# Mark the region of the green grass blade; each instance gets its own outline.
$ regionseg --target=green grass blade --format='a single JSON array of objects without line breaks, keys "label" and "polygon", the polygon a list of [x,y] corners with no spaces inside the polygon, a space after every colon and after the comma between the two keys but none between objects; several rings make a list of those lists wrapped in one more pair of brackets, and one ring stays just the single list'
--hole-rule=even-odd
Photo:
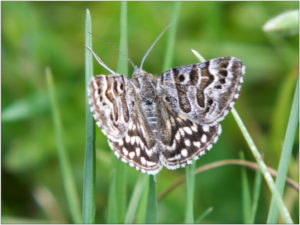
[{"label": "green grass blade", "polygon": [[[247,171],[245,167],[242,167],[241,170],[242,180],[241,178],[242,184],[242,193],[243,211],[243,219],[245,224],[249,223],[251,215],[251,201],[249,185],[247,173]],[[241,151],[241,160],[245,160],[244,157],[244,155]]]},{"label": "green grass blade", "polygon": [[163,71],[167,70],[168,69],[172,66],[172,61],[174,49],[176,33],[177,21],[177,19],[179,16],[180,6],[180,2],[177,1],[173,3],[172,16],[171,21],[172,21],[176,20],[176,21],[169,30],[167,40],[165,53],[163,67]]},{"label": "green grass blade", "polygon": [[120,15],[120,44],[119,46],[120,52],[118,60],[117,68],[117,72],[121,74],[127,75],[128,73],[128,62],[126,57],[128,54],[128,47],[127,22],[127,2],[123,1],[125,2],[121,2]]},{"label": "green grass blade", "polygon": [[261,178],[261,172],[258,170],[256,174],[254,188],[253,195],[253,199],[251,211],[251,216],[249,222],[249,224],[254,224],[257,210],[260,193],[261,185],[262,176]]},{"label": "green grass blade", "polygon": [[156,185],[153,176],[148,176],[149,182],[149,190],[148,194],[146,212],[145,219],[145,223],[150,224],[155,224],[157,221],[157,204],[156,189]]},{"label": "green grass blade", "polygon": [[72,174],[72,170],[70,165],[69,160],[65,146],[63,136],[62,125],[58,107],[56,100],[55,94],[55,90],[53,78],[51,72],[49,68],[46,69],[46,78],[50,101],[52,112],[52,116],[57,145],[57,150],[60,167],[63,183],[65,193],[68,206],[73,223],[81,223],[81,218],[79,201],[76,188],[74,179]]},{"label": "green grass blade", "polygon": [[[186,204],[185,219],[185,223],[191,224],[194,223],[193,204],[194,204],[193,199],[194,201],[194,194],[195,176],[195,172],[194,174],[195,168],[195,161],[193,164],[186,167]],[[197,51],[192,49],[192,51],[200,62],[204,62],[205,60],[203,56],[198,52]]]},{"label": "green grass blade", "polygon": [[281,150],[283,141],[284,141],[285,131],[288,123],[288,119],[290,111],[290,105],[292,104],[294,88],[297,78],[297,74],[293,71],[285,77],[283,81],[280,85],[278,92],[278,97],[276,103],[276,105],[273,110],[273,114],[271,122],[272,127],[270,133],[270,143],[269,154],[273,154],[272,158],[276,158],[278,163],[280,159]]},{"label": "green grass blade", "polygon": [[193,164],[187,166],[186,169],[186,200],[185,223],[188,224],[193,224],[194,222],[193,207],[194,201],[194,194],[195,176],[194,172],[195,168],[195,162],[191,163]]},{"label": "green grass blade", "polygon": [[139,224],[144,224],[146,219],[147,204],[149,189],[149,175],[143,174],[141,175],[144,176],[146,181],[144,191],[143,191],[141,200],[138,211],[137,220],[136,222]]},{"label": "green grass blade", "polygon": [[[114,224],[118,223],[117,210],[116,190],[116,170],[113,170],[111,174],[109,189],[108,204],[108,210],[107,223],[110,224]],[[114,155],[113,157],[115,157]]]},{"label": "green grass blade", "polygon": [[[111,160],[113,161],[112,165],[114,166],[115,172],[114,179],[113,177],[109,195],[108,218],[108,223],[124,223],[126,210],[126,202],[127,196],[126,192],[127,182],[126,176],[127,172],[127,165],[121,162],[115,157]],[[117,73],[127,75],[128,73],[128,63],[126,57],[123,55],[128,55],[127,38],[127,2],[121,2],[120,9],[120,43],[119,48],[120,50],[117,67]],[[116,187],[112,187],[113,184]]]},{"label": "green grass blade", "polygon": [[268,172],[267,167],[262,159],[260,154],[250,135],[247,130],[238,114],[234,108],[232,108],[232,112],[235,119],[253,155],[258,164],[261,171],[272,194],[276,201],[277,205],[279,208],[283,218],[286,223],[293,223],[293,222],[280,194],[278,190],[275,185],[270,173]]},{"label": "green grass blade", "polygon": [[[93,61],[91,52],[85,47],[85,84],[86,118],[86,134],[85,157],[84,167],[83,190],[83,206],[82,211],[83,219],[83,223],[94,223],[95,219],[95,131],[94,122],[91,114],[90,109],[88,102],[87,90],[88,86],[90,80],[93,75]],[[91,23],[91,18],[89,10],[87,8],[86,12],[85,31],[85,45],[92,48]]]},{"label": "green grass blade", "polygon": [[[299,87],[298,80],[297,80],[290,115],[286,132],[283,146],[280,161],[279,163],[278,174],[276,181],[276,186],[278,189],[280,195],[282,195],[285,185],[285,180],[287,176],[288,171],[288,167],[290,162],[293,146],[296,133],[298,125],[299,115]],[[267,223],[277,223],[278,215],[278,208],[277,208],[274,196],[272,198],[268,216]]]},{"label": "green grass blade", "polygon": [[137,212],[138,205],[142,197],[143,190],[145,189],[145,186],[147,182],[147,176],[143,175],[141,175],[137,183],[136,184],[131,197],[127,211],[125,219],[125,224],[132,224],[134,221],[136,212]]},{"label": "green grass blade", "polygon": [[[126,176],[127,172],[127,165],[119,161],[119,159],[115,159],[118,161],[116,169],[116,196],[118,216],[118,222],[120,223],[124,223],[126,210],[126,206],[127,196],[126,192],[127,182]],[[128,73],[128,62],[127,60],[122,54],[128,55],[127,38],[127,2],[121,2],[120,17],[120,43],[119,47],[120,51],[117,68],[118,73],[127,75]]]},{"label": "green grass blade", "polygon": [[210,207],[208,208],[199,216],[195,222],[195,224],[199,224],[213,211],[213,207]]}]

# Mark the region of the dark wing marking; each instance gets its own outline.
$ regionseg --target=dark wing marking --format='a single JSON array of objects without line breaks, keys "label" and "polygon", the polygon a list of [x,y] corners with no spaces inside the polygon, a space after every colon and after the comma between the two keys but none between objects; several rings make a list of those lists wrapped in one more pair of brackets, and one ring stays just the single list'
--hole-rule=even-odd
[{"label": "dark wing marking", "polygon": [[158,79],[158,92],[166,103],[173,108],[174,111],[183,115],[196,123],[201,124],[213,125],[222,120],[233,106],[239,95],[240,88],[243,81],[243,77],[245,68],[241,61],[232,57],[221,57],[205,62],[171,69],[162,74]]}]

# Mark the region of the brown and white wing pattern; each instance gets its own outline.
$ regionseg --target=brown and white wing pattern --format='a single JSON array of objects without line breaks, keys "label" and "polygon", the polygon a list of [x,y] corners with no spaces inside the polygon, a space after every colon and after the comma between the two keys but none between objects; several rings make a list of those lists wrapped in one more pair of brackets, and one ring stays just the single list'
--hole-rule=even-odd
[{"label": "brown and white wing pattern", "polygon": [[124,137],[130,123],[134,106],[134,100],[133,89],[131,83],[129,79],[122,75],[99,75],[92,78],[89,84],[88,92],[89,102],[90,108],[97,125],[108,138],[116,141]]},{"label": "brown and white wing pattern", "polygon": [[171,69],[162,74],[158,79],[158,91],[166,102],[171,106],[174,111],[183,115],[195,122],[199,124],[213,125],[222,120],[230,110],[238,97],[243,80],[243,76],[245,72],[245,68],[241,61],[233,57],[221,57],[205,62]]},{"label": "brown and white wing pattern", "polygon": [[154,175],[158,173],[161,169],[162,165],[159,159],[159,154],[160,156],[158,141],[153,138],[151,131],[146,129],[140,121],[139,114],[136,114],[137,111],[135,111],[132,120],[130,121],[128,129],[125,136],[117,141],[109,140],[108,141],[110,147],[114,152],[115,155],[123,162],[128,164],[129,166],[134,167],[139,171],[145,173]]},{"label": "brown and white wing pattern", "polygon": [[169,169],[176,169],[180,167],[184,167],[188,164],[192,164],[192,160],[196,160],[202,156],[211,149],[213,145],[217,142],[218,138],[221,133],[221,124],[211,125],[213,126],[206,125],[200,125],[193,122],[186,117],[182,115],[178,114],[173,111],[169,110],[169,106],[165,108],[170,111],[164,115],[168,115],[168,118],[163,118],[163,119],[167,125],[162,129],[160,134],[161,140],[161,157],[161,161],[164,166]]}]

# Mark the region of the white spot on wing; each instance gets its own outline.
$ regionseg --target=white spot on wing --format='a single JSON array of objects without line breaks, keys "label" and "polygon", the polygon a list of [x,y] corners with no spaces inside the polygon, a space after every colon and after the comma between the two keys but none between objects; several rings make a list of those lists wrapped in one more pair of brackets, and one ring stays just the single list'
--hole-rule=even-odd
[{"label": "white spot on wing", "polygon": [[195,141],[194,143],[193,141],[193,145],[196,147],[200,148],[201,143],[199,141]]},{"label": "white spot on wing", "polygon": [[190,140],[189,139],[185,139],[184,144],[185,142],[185,145],[189,147],[191,144]]},{"label": "white spot on wing", "polygon": [[208,132],[209,130],[210,129],[208,125],[203,125],[202,128],[204,132]]},{"label": "white spot on wing", "polygon": [[175,139],[178,140],[180,140],[180,134],[178,130],[175,136]]},{"label": "white spot on wing", "polygon": [[140,150],[141,152],[140,148],[136,148],[136,154],[138,158],[140,155]]},{"label": "white spot on wing", "polygon": [[190,127],[184,127],[184,129],[183,127],[184,131],[190,135],[192,134],[192,131]]},{"label": "white spot on wing", "polygon": [[125,138],[126,143],[129,143],[130,142],[130,138],[127,134]]},{"label": "white spot on wing", "polygon": [[187,157],[188,153],[189,152],[185,149],[183,149],[182,148],[181,153],[183,157]]},{"label": "white spot on wing", "polygon": [[125,156],[129,155],[128,154],[128,151],[124,146],[122,150]]},{"label": "white spot on wing", "polygon": [[145,165],[146,165],[146,159],[143,157],[140,158],[142,164]]},{"label": "white spot on wing", "polygon": [[201,138],[201,142],[204,143],[208,142],[207,141],[207,137],[204,133]]},{"label": "white spot on wing", "polygon": [[132,151],[132,152],[129,153],[129,157],[132,158],[134,158],[135,154],[136,153]]}]

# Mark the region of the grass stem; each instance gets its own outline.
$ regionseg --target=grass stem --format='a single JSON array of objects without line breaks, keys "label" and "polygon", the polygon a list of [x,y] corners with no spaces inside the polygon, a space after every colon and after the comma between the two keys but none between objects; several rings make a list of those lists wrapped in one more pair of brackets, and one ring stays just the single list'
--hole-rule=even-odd
[{"label": "grass stem", "polygon": [[[291,156],[295,137],[298,125],[299,115],[299,85],[298,80],[297,78],[296,86],[293,99],[291,110],[287,127],[280,159],[278,170],[278,175],[276,179],[276,186],[278,190],[280,195],[282,195],[285,185],[285,180],[287,176],[288,171],[288,167],[290,163]],[[278,217],[278,208],[276,204],[276,200],[274,195],[272,198],[268,216],[267,223],[277,223]]]},{"label": "grass stem", "polygon": [[[91,52],[85,47],[85,103],[86,125],[86,133],[85,156],[84,166],[83,189],[83,205],[82,207],[83,223],[95,223],[95,130],[94,121],[90,109],[88,102],[88,85],[93,75],[93,60]],[[92,48],[92,41],[91,32],[92,34],[91,16],[89,11],[87,8],[86,12],[85,31],[85,46]]]},{"label": "grass stem", "polygon": [[247,130],[238,114],[235,109],[236,108],[232,108],[232,112],[235,119],[253,155],[258,164],[259,167],[264,177],[271,192],[273,197],[274,197],[282,215],[286,223],[293,223],[293,222],[280,194],[278,190],[275,185],[270,173],[268,171],[267,167],[262,159],[260,154],[250,135]]},{"label": "grass stem", "polygon": [[53,121],[55,134],[56,138],[58,158],[59,160],[60,170],[62,177],[63,185],[70,214],[73,222],[76,223],[81,223],[81,218],[80,209],[78,196],[75,183],[74,178],[72,174],[72,170],[67,153],[64,142],[62,127],[61,119],[55,94],[55,89],[52,74],[48,67],[46,70],[46,77],[49,95],[52,113],[52,117]]}]

